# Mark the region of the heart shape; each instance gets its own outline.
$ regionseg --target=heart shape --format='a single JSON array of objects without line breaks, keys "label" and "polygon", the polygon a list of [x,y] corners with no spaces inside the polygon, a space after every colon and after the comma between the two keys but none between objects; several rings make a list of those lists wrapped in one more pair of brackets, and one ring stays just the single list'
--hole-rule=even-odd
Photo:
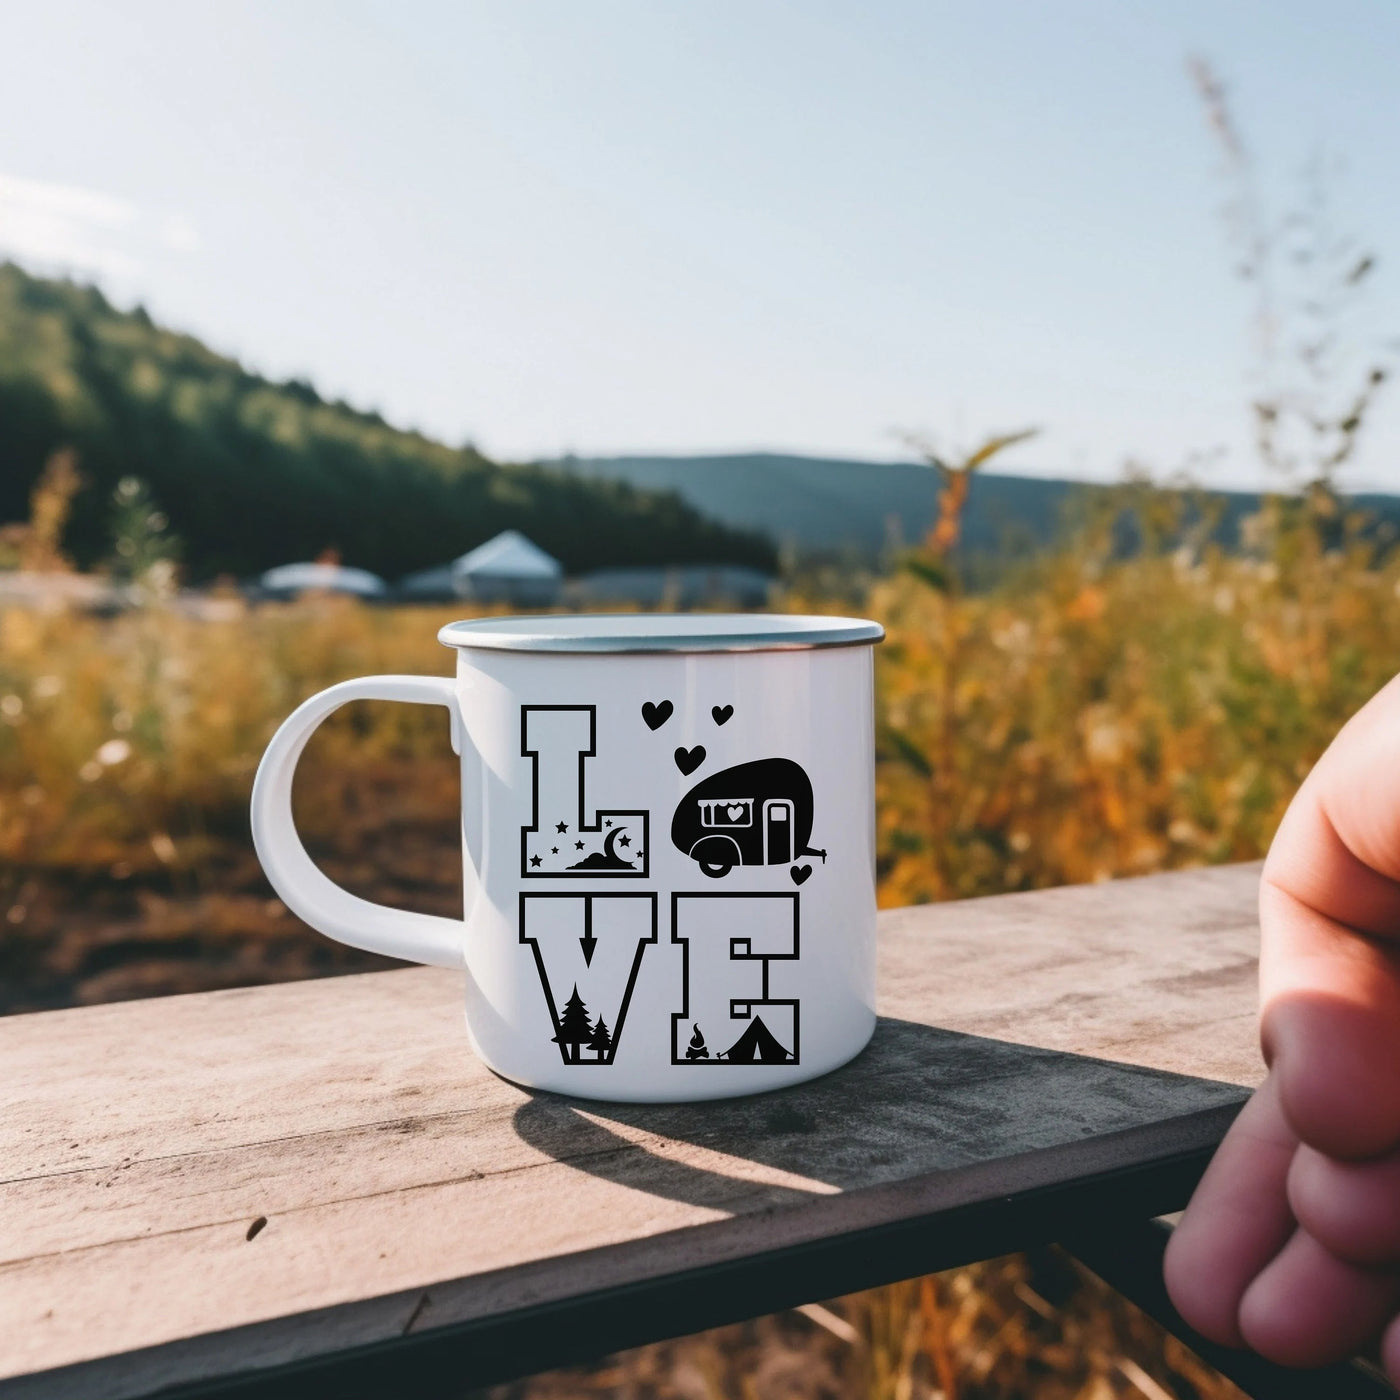
[{"label": "heart shape", "polygon": [[789,873],[794,883],[799,886],[803,884],[812,874],[812,868],[808,863],[800,866],[794,866],[790,868]]},{"label": "heart shape", "polygon": [[642,706],[642,716],[649,729],[654,731],[661,727],[672,715],[674,708],[673,703],[669,700],[664,700],[657,704],[647,701]]},{"label": "heart shape", "polygon": [[712,709],[712,716],[716,724],[720,726],[724,725],[732,716],[734,711],[732,704],[724,706],[714,706]]},{"label": "heart shape", "polygon": [[674,753],[674,759],[677,766],[683,774],[689,775],[699,767],[706,757],[706,751],[703,746],[699,745],[689,750],[679,746]]},{"label": "heart shape", "polygon": [[745,809],[744,804],[729,804],[726,808],[726,814],[731,822],[737,822],[744,813]]}]

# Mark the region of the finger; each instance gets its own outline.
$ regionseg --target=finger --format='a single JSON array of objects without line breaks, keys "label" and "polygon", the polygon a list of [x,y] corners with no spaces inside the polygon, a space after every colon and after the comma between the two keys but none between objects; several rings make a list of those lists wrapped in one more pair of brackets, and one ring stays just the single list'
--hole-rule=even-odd
[{"label": "finger", "polygon": [[1166,1284],[1174,1305],[1190,1325],[1215,1342],[1236,1347],[1244,1344],[1238,1321],[1240,1303],[1250,1283],[1284,1246],[1295,1228],[1286,1195],[1288,1170],[1297,1142],[1279,1107],[1272,1077],[1248,1102],[1225,1137],[1167,1246],[1164,1268]]},{"label": "finger", "polygon": [[1400,1262],[1400,1153],[1367,1163],[1339,1162],[1302,1145],[1294,1157],[1288,1176],[1288,1192],[1291,1209],[1300,1226],[1332,1254],[1357,1265],[1385,1265]]},{"label": "finger", "polygon": [[1400,931],[1400,796],[1394,779],[1400,768],[1400,679],[1397,675],[1344,726],[1307,777],[1281,823],[1265,867],[1269,878],[1308,907],[1348,928],[1393,939]]},{"label": "finger", "polygon": [[1400,1078],[1388,1071],[1400,1051],[1400,783],[1400,681],[1398,677],[1353,718],[1309,775],[1286,814],[1271,849],[1261,888],[1263,1038],[1266,1055],[1279,1076],[1281,1100],[1292,1124],[1306,1142],[1333,1156],[1375,1156],[1400,1144]]},{"label": "finger", "polygon": [[1299,1138],[1331,1157],[1368,1158],[1385,1155],[1400,1145],[1400,1077],[1393,1069],[1400,1057],[1400,963],[1395,950],[1375,938],[1359,935],[1301,904],[1266,881],[1261,888],[1263,1042],[1284,1112]]},{"label": "finger", "polygon": [[1364,1269],[1336,1258],[1300,1228],[1246,1291],[1240,1305],[1239,1328],[1246,1344],[1270,1360],[1287,1366],[1312,1367],[1346,1359],[1380,1334],[1400,1305],[1400,1276],[1391,1271]]}]

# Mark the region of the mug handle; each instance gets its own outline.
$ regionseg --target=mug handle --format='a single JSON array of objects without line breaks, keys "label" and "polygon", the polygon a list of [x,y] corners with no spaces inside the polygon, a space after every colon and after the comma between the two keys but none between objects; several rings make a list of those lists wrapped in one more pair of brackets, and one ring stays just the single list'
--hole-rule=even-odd
[{"label": "mug handle", "polygon": [[349,946],[396,958],[439,966],[460,967],[464,964],[465,924],[460,920],[396,909],[357,897],[331,881],[310,859],[295,827],[291,805],[293,778],[299,757],[312,733],[331,712],[351,700],[374,699],[441,705],[449,710],[453,751],[460,753],[461,722],[454,680],[448,678],[405,675],[362,677],[329,687],[305,701],[281,725],[267,747],[255,776],[251,802],[251,823],[255,850],[272,887],[291,911],[320,932]]}]

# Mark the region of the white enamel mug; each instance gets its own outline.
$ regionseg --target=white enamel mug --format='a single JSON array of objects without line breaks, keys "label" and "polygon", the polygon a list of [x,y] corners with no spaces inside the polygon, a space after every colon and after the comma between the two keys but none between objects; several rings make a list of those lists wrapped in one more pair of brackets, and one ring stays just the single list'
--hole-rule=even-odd
[{"label": "white enamel mug", "polygon": [[[331,938],[387,956],[466,969],[468,1035],[483,1060],[500,1075],[529,1087],[602,1100],[676,1103],[772,1090],[831,1071],[860,1052],[874,1029],[875,901],[873,647],[884,631],[873,621],[819,616],[648,614],[490,618],[449,624],[438,637],[457,652],[457,677],[379,676],[347,681],[310,698],[278,729],[259,766],[252,799],[253,841],[270,882],[291,911]],[[337,706],[359,698],[443,705],[461,758],[464,921],[396,910],[354,896],[324,877],[306,854],[292,820],[294,766],[311,732]]]}]

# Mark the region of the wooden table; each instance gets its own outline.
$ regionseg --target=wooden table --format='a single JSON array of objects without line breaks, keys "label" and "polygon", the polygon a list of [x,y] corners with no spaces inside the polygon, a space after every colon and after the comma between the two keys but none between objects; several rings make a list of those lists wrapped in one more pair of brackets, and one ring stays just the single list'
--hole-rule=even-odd
[{"label": "wooden table", "polygon": [[1260,1070],[1254,1029],[1257,866],[1239,866],[892,912],[881,918],[881,1023],[870,1048],[848,1068],[793,1091],[696,1107],[615,1107],[528,1093],[496,1078],[473,1059],[462,1030],[459,976],[421,968],[0,1019],[0,1377],[0,1396],[110,1399],[148,1394],[432,1396],[1059,1238],[1094,1221],[1138,1219],[1179,1208]]}]

